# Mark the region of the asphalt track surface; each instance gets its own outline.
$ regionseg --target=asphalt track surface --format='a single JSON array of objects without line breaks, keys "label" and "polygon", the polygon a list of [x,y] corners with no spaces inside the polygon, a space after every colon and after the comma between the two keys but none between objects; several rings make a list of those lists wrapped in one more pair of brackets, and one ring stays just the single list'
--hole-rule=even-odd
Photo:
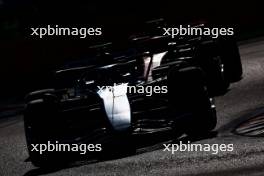
[{"label": "asphalt track surface", "polygon": [[[234,134],[232,131],[240,124],[253,117],[264,112],[264,40],[260,39],[256,41],[250,41],[240,44],[240,53],[242,58],[244,73],[243,79],[240,82],[232,84],[229,92],[222,96],[216,98],[216,102],[218,119],[218,124],[215,130],[216,132],[204,138],[193,140],[193,143],[210,144],[234,144],[234,150],[231,152],[220,152],[215,155],[209,152],[204,152],[200,151],[196,152],[177,152],[173,154],[163,151],[162,142],[160,141],[152,142],[154,138],[146,137],[151,141],[139,148],[136,154],[121,157],[104,161],[88,160],[83,160],[69,166],[60,168],[61,167],[48,168],[42,169],[34,167],[28,160],[28,156],[24,134],[22,115],[0,120],[0,176],[41,175],[195,175],[202,176],[207,175],[211,176],[224,175],[264,175],[264,137],[250,137]],[[166,143],[176,143],[172,140],[166,139]],[[260,131],[262,126],[260,125]]]}]

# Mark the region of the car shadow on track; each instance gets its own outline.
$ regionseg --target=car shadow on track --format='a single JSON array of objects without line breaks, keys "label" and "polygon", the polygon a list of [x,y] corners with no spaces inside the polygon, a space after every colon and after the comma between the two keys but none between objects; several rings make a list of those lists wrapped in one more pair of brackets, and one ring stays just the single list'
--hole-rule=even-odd
[{"label": "car shadow on track", "polygon": [[[24,174],[24,176],[35,176],[52,173],[57,172],[64,169],[67,169],[89,165],[101,162],[114,160],[136,155],[143,153],[159,150],[163,148],[163,144],[168,143],[172,143],[176,144],[180,142],[184,143],[197,141],[216,137],[218,133],[214,131],[204,136],[195,137],[191,137],[183,135],[176,136],[172,131],[169,130],[165,131],[157,132],[141,135],[133,135],[129,140],[130,142],[125,144],[121,144],[120,141],[113,146],[115,146],[96,156],[87,156],[83,157],[75,158],[69,162],[62,164],[63,162],[58,161],[57,164],[53,164],[45,167],[35,168],[31,170]],[[30,158],[24,161],[29,163]]]}]

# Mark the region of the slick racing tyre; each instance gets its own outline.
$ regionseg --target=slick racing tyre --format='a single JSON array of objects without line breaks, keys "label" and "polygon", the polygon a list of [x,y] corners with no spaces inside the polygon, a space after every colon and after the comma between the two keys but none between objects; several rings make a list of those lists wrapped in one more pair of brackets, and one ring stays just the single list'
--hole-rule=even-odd
[{"label": "slick racing tyre", "polygon": [[215,96],[223,94],[226,92],[230,85],[229,79],[228,78],[226,74],[226,66],[223,62],[223,59],[220,53],[219,47],[218,47],[214,41],[208,40],[210,41],[205,41],[200,44],[197,48],[196,56],[198,60],[198,65],[202,68],[205,73],[206,77],[205,78],[208,89],[208,90],[210,96]]},{"label": "slick racing tyre", "polygon": [[35,150],[33,146],[36,145],[43,144],[47,144],[47,141],[51,141],[52,140],[51,136],[54,136],[54,127],[49,119],[55,116],[56,118],[56,113],[57,109],[55,100],[53,95],[49,94],[45,94],[42,99],[38,99],[32,100],[28,102],[24,113],[24,127],[26,136],[26,140],[29,154],[32,164],[38,167],[46,166],[52,163],[52,157],[50,153],[48,152],[43,152],[41,155],[40,152]]},{"label": "slick racing tyre", "polygon": [[184,130],[185,133],[189,135],[203,135],[208,133],[215,128],[217,121],[216,112],[213,105],[211,99],[209,98],[204,79],[204,75],[203,71],[199,68],[195,67],[187,67],[179,70],[173,69],[169,72],[168,79],[169,104],[173,112],[180,118],[176,119],[175,123],[179,122],[180,124],[175,127],[181,126],[180,130]]},{"label": "slick racing tyre", "polygon": [[208,90],[209,95],[211,96],[215,96],[223,94],[227,91],[230,85],[230,83],[226,76],[225,71],[225,66],[222,62],[222,60],[220,56],[216,56],[209,59],[208,58],[206,62],[203,66],[202,64],[202,68],[206,74],[206,79]]},{"label": "slick racing tyre", "polygon": [[243,72],[241,60],[240,56],[239,49],[236,42],[234,38],[220,38],[218,42],[219,44],[220,49],[222,61],[225,67],[225,75],[228,79],[231,82],[235,82],[239,81],[242,77]]}]

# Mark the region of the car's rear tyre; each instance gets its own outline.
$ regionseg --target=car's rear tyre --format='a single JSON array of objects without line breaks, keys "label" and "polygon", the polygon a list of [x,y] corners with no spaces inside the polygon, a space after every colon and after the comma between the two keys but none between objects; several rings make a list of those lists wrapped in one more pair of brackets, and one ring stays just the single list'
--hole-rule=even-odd
[{"label": "car's rear tyre", "polygon": [[206,77],[205,78],[208,89],[209,95],[212,96],[220,95],[225,93],[229,87],[230,86],[230,82],[225,73],[226,71],[226,66],[223,62],[222,56],[221,56],[219,48],[215,41],[203,41],[197,48],[196,56],[198,60],[198,65],[202,68],[205,73]]},{"label": "car's rear tyre", "polygon": [[207,62],[203,68],[203,69],[206,73],[206,79],[208,90],[209,95],[211,96],[215,96],[220,95],[226,93],[230,85],[230,83],[228,79],[225,74],[225,63],[224,65],[220,56],[215,56],[217,57],[212,57],[212,58],[207,60],[206,62]]},{"label": "car's rear tyre", "polygon": [[234,82],[238,81],[242,78],[243,70],[240,55],[238,46],[234,38],[220,38],[218,42],[219,44],[221,55],[222,60],[225,66],[225,75],[228,79],[230,82]]},{"label": "car's rear tyre", "polygon": [[172,110],[180,118],[175,121],[182,124],[176,126],[181,126],[179,130],[183,130],[186,134],[191,135],[200,135],[208,133],[215,128],[217,122],[216,113],[208,94],[204,81],[205,77],[203,72],[200,68],[194,67],[189,67],[178,70],[173,68],[169,73],[168,80],[169,104]]}]

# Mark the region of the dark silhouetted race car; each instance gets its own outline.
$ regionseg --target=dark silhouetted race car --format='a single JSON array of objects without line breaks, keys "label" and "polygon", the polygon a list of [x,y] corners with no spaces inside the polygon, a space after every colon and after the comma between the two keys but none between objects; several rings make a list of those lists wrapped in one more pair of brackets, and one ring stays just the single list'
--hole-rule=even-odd
[{"label": "dark silhouetted race car", "polygon": [[[128,139],[130,135],[170,129],[176,133],[184,133],[197,136],[208,133],[215,128],[217,122],[215,106],[212,97],[228,88],[229,83],[240,78],[242,73],[239,66],[238,73],[233,75],[232,68],[236,68],[237,64],[241,64],[237,47],[234,41],[223,41],[206,40],[201,38],[181,39],[171,41],[162,36],[146,36],[142,37],[133,37],[127,50],[108,52],[109,45],[95,46],[97,54],[87,62],[80,62],[80,64],[71,64],[55,72],[55,87],[29,93],[26,97],[27,104],[24,115],[24,120],[27,144],[32,163],[37,166],[43,166],[58,158],[63,153],[45,151],[41,153],[32,149],[35,144],[47,144],[47,141],[55,143],[79,144],[86,143],[94,144],[103,143],[102,139],[106,136],[126,136],[122,139]],[[103,144],[102,151],[109,151]]]}]

